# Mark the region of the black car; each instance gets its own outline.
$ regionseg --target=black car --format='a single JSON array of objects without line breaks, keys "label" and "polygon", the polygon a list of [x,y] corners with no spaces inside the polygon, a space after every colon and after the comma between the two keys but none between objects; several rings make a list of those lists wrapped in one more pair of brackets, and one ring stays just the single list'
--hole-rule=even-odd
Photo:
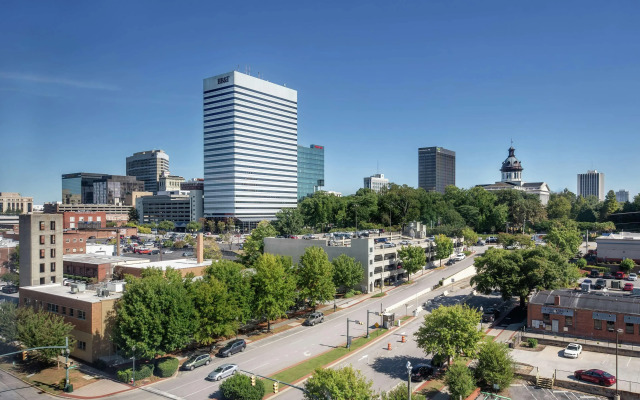
[{"label": "black car", "polygon": [[602,279],[597,279],[595,284],[594,286],[596,290],[598,290],[606,288],[606,282],[605,280],[601,278]]},{"label": "black car", "polygon": [[12,285],[2,286],[2,292],[8,294],[18,293],[18,287]]},{"label": "black car", "polygon": [[452,258],[451,258],[444,264],[447,265],[451,265],[455,264],[456,260]]},{"label": "black car", "polygon": [[494,322],[497,317],[499,317],[500,313],[497,309],[493,307],[488,307],[484,312],[482,316],[482,322]]},{"label": "black car", "polygon": [[605,273],[604,272],[603,279],[614,279],[614,276],[609,272]]},{"label": "black car", "polygon": [[434,374],[434,369],[431,365],[425,364],[418,364],[413,366],[411,370],[411,380],[415,382],[423,381],[427,379]]},{"label": "black car", "polygon": [[239,339],[228,342],[222,349],[221,347],[217,354],[222,357],[229,357],[234,354],[240,352],[244,351],[246,347],[246,343],[244,339]]}]

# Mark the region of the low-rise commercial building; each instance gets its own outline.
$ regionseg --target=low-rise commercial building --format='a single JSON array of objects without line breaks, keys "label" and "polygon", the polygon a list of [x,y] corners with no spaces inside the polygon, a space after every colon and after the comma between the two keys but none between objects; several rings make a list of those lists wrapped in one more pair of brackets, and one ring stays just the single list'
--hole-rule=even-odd
[{"label": "low-rise commercial building", "polygon": [[78,254],[86,254],[86,246],[87,240],[90,234],[85,231],[68,231],[63,233],[63,255]]},{"label": "low-rise commercial building", "polygon": [[621,329],[623,333],[619,335],[620,342],[640,344],[640,298],[619,292],[595,293],[584,292],[577,290],[561,289],[563,290],[541,291],[532,296],[527,311],[527,325],[531,330],[565,334],[572,336],[585,338],[616,341],[616,329]]},{"label": "low-rise commercial building", "polygon": [[72,230],[93,229],[106,228],[107,217],[105,212],[86,212],[75,211],[71,212],[63,212],[63,230]]},{"label": "low-rise commercial building", "polygon": [[203,217],[203,210],[204,206],[203,197],[203,192],[198,190],[193,190],[185,194],[172,194],[140,197],[136,201],[136,206],[139,216],[139,223],[156,223],[167,220],[173,222],[177,228],[183,228],[191,221],[197,221]]},{"label": "low-rise commercial building", "polygon": [[29,213],[33,211],[33,197],[28,197],[22,196],[18,193],[10,192],[0,192],[0,213],[10,212],[14,213],[19,214]]},{"label": "low-rise commercial building", "polygon": [[139,264],[148,264],[151,260],[132,257],[118,256],[99,254],[85,254],[83,255],[65,255],[63,258],[64,274],[70,276],[78,276],[92,278],[97,282],[102,282],[113,278],[114,270],[114,266],[118,264],[126,264],[130,265]]},{"label": "low-rise commercial building", "polygon": [[627,258],[634,260],[635,263],[640,263],[640,234],[636,233],[625,233],[613,234],[596,238],[597,248],[597,257],[598,261],[609,262],[619,262]]},{"label": "low-rise commercial building", "polygon": [[93,213],[104,212],[106,216],[106,222],[113,222],[119,225],[127,224],[129,212],[132,206],[128,205],[100,204],[71,204],[49,203],[44,203],[44,213],[63,213],[68,212]]},{"label": "low-rise commercial building", "polygon": [[385,174],[376,174],[369,177],[364,178],[364,189],[370,189],[376,192],[380,192],[381,190],[389,188],[389,180],[383,176]]}]

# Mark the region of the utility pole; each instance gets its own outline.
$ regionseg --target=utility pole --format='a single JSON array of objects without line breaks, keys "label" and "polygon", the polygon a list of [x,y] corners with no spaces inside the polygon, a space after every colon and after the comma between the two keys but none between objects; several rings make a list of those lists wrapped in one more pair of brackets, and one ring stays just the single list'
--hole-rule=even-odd
[{"label": "utility pole", "polygon": [[411,361],[407,361],[406,365],[408,376],[408,400],[411,400],[412,391],[411,388],[411,370],[412,366],[410,362]]}]

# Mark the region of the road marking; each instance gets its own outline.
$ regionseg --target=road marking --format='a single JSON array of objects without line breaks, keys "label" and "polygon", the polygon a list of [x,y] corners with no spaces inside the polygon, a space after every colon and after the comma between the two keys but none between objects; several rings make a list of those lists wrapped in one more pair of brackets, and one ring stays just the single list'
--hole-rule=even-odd
[{"label": "road marking", "polygon": [[547,389],[551,395],[552,395],[554,399],[558,399],[559,400],[555,395],[552,390],[548,389]]},{"label": "road marking", "polygon": [[368,358],[368,355],[366,355],[362,356],[359,360],[358,358],[358,361],[364,360],[362,359]]},{"label": "road marking", "polygon": [[257,370],[257,369],[270,364],[271,363],[265,363],[260,365],[252,368],[255,370]]},{"label": "road marking", "polygon": [[629,357],[629,359],[627,363],[627,365],[628,367],[631,360],[631,357]]},{"label": "road marking", "polygon": [[306,357],[307,357],[311,356],[311,352],[310,351],[306,351],[302,354]]},{"label": "road marking", "polygon": [[533,394],[533,393],[528,387],[528,385],[524,385],[525,388],[529,393],[534,400],[538,400],[537,399]]}]

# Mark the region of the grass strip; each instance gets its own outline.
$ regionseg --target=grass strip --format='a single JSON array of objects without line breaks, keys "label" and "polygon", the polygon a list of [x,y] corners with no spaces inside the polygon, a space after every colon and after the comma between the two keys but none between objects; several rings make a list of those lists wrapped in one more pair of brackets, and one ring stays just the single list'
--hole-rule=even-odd
[{"label": "grass strip", "polygon": [[[346,347],[339,347],[293,366],[276,374],[271,376],[271,378],[290,383],[292,383],[310,374],[316,369],[327,365],[350,353]],[[370,338],[362,337],[352,340],[351,347],[352,352],[387,332],[387,330],[382,328],[370,331]]]}]

